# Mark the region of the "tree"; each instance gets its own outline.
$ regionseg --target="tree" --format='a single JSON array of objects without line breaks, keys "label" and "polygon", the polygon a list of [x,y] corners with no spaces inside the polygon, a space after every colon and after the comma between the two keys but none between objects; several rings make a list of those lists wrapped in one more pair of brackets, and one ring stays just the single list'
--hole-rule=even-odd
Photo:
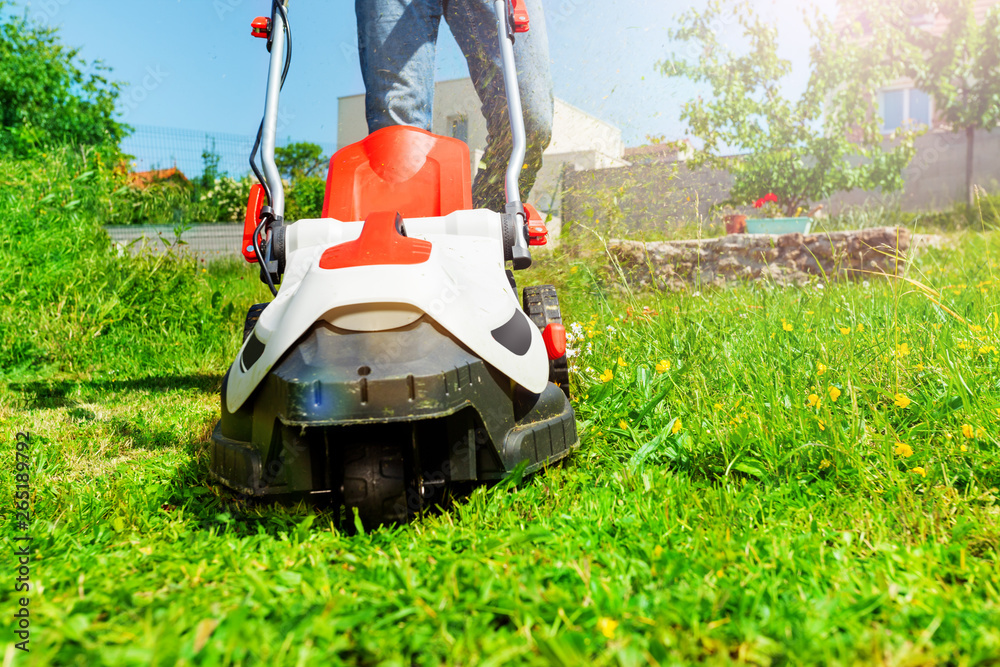
[{"label": "tree", "polygon": [[329,160],[322,155],[322,147],[316,144],[307,142],[295,142],[283,147],[275,147],[275,163],[281,173],[287,178],[294,180],[304,177],[308,177],[320,174]]},{"label": "tree", "polygon": [[975,130],[992,130],[1000,124],[1000,6],[991,7],[983,22],[977,22],[972,0],[939,0],[938,11],[947,19],[947,27],[940,36],[919,28],[912,28],[908,31],[912,41],[926,57],[915,60],[912,75],[916,86],[933,98],[936,115],[957,131],[964,131],[966,139],[966,196],[969,207],[974,206],[973,166]]},{"label": "tree", "polygon": [[[870,57],[870,51],[835,36],[828,21],[818,14],[809,24],[814,43],[810,55],[811,70],[807,87],[796,100],[787,98],[781,85],[791,71],[791,63],[777,55],[777,28],[764,22],[749,4],[712,0],[704,10],[691,10],[678,17],[679,27],[670,31],[670,37],[691,47],[688,57],[674,56],[659,65],[665,75],[683,77],[707,86],[709,99],[700,97],[685,104],[681,115],[691,134],[703,142],[690,161],[691,166],[707,165],[729,171],[735,180],[725,205],[745,206],[773,191],[786,215],[795,215],[800,209],[835,192],[855,189],[893,191],[903,188],[902,170],[914,156],[913,133],[903,132],[893,138],[893,147],[881,134],[878,119],[871,113],[879,84],[900,67],[884,59]],[[730,23],[741,32],[745,47],[738,52],[727,47],[720,38],[718,27]]]},{"label": "tree", "polygon": [[201,155],[203,162],[203,171],[199,181],[200,187],[205,190],[210,190],[215,187],[217,179],[221,176],[219,166],[221,157],[216,150],[216,143],[214,137],[211,140],[211,146],[206,145]]},{"label": "tree", "polygon": [[119,85],[110,81],[103,75],[109,70],[98,62],[89,64],[77,57],[78,50],[68,48],[59,42],[57,30],[32,23],[27,18],[8,14],[6,3],[0,2],[0,129],[0,153],[29,154],[41,146],[62,145],[107,145],[116,147],[128,130],[127,126],[114,120],[115,106],[119,91]]}]

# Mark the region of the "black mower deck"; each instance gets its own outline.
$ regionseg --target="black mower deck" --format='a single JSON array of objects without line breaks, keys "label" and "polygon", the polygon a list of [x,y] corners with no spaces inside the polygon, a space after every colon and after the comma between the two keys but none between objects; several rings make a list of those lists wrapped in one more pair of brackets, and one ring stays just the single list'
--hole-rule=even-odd
[{"label": "black mower deck", "polygon": [[322,321],[313,326],[265,378],[260,386],[236,413],[228,413],[223,383],[222,417],[212,436],[210,472],[220,482],[252,497],[328,493],[350,495],[352,463],[363,451],[375,462],[356,476],[389,480],[399,477],[394,469],[403,466],[425,486],[453,482],[499,479],[526,460],[528,473],[565,457],[578,443],[573,410],[563,390],[551,382],[539,396],[525,391],[457,342],[431,320],[424,317],[409,326],[391,331],[358,333],[342,330]]}]

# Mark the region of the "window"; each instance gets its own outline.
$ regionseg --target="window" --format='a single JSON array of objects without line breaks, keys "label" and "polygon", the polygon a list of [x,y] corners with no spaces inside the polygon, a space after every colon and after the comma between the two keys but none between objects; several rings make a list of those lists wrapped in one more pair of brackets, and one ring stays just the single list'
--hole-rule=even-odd
[{"label": "window", "polygon": [[452,137],[468,143],[468,119],[466,115],[448,116],[448,126]]},{"label": "window", "polygon": [[898,89],[882,91],[880,95],[880,111],[882,119],[882,131],[888,133],[903,127],[913,127],[931,124],[931,102],[929,96],[921,90],[912,89]]}]

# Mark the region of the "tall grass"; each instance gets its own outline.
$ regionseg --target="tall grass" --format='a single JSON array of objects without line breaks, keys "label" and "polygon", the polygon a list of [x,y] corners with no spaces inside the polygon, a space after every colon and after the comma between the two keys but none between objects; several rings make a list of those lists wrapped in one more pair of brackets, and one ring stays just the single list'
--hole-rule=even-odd
[{"label": "tall grass", "polygon": [[[45,170],[64,169],[58,197],[45,204],[45,177],[4,166],[2,180],[20,183],[24,196],[11,203],[22,231],[35,224],[48,241],[2,247],[33,266],[5,279],[0,315],[22,363],[0,388],[3,460],[11,462],[15,430],[33,432],[32,650],[18,664],[597,664],[988,664],[1000,654],[1000,445],[1000,354],[996,239],[966,232],[947,250],[928,250],[905,279],[776,289],[761,283],[701,294],[636,293],[612,287],[601,256],[554,255],[529,272],[534,280],[559,284],[573,352],[572,380],[582,447],[566,462],[520,483],[478,489],[452,507],[404,527],[350,537],[337,532],[330,515],[303,507],[246,504],[207,480],[206,442],[218,412],[219,378],[238,346],[242,307],[264,292],[241,268],[115,256],[91,219],[107,193],[95,185],[88,215],[62,205],[89,163],[61,159]],[[78,230],[75,262],[48,248],[68,229]],[[0,502],[13,503],[12,466],[0,466]],[[9,586],[0,597],[3,610],[14,609]],[[14,307],[29,324],[15,327]]]}]

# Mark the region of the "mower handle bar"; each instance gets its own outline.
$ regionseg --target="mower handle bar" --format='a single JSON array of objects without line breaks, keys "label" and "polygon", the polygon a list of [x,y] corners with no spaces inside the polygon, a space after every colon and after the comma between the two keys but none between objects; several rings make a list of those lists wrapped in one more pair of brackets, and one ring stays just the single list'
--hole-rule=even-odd
[{"label": "mower handle bar", "polygon": [[[282,219],[284,211],[284,193],[280,172],[275,162],[275,154],[278,108],[281,84],[281,77],[284,64],[286,40],[284,19],[281,12],[276,10],[272,4],[270,55],[262,134],[262,165],[270,196],[269,204],[276,219]],[[284,5],[286,0],[277,0]]]},{"label": "mower handle bar", "polygon": [[[497,17],[500,53],[512,138],[512,150],[505,176],[505,195],[508,209],[513,208],[521,210],[519,187],[519,177],[523,166],[526,147],[526,134],[513,49],[514,27],[511,23],[512,0],[494,0],[494,11]],[[276,219],[284,218],[284,195],[281,177],[275,162],[275,152],[278,110],[286,38],[284,20],[281,12],[272,10],[270,56],[262,134],[262,164],[270,195],[270,205]],[[286,0],[277,0],[284,5]]]}]

